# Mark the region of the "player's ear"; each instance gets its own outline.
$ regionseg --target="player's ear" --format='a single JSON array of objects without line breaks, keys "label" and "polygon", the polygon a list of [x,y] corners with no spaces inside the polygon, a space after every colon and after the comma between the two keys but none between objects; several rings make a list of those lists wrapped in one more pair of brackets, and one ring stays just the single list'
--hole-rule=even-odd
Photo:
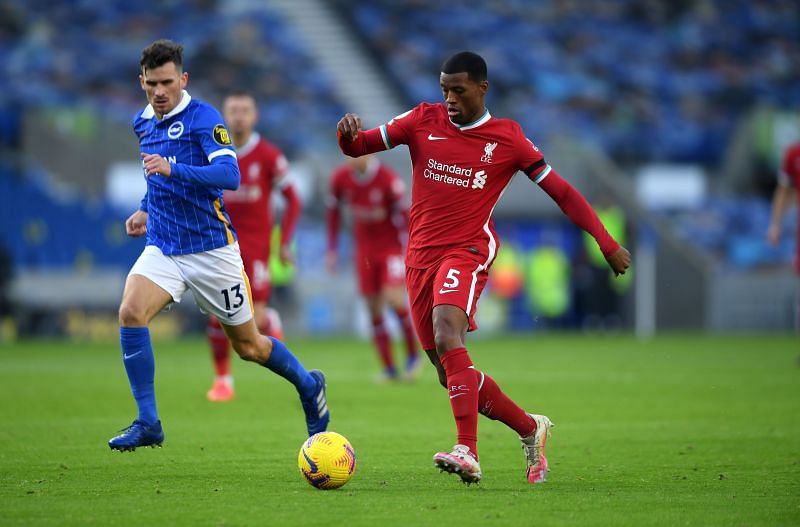
[{"label": "player's ear", "polygon": [[183,89],[187,86],[188,82],[189,76],[188,72],[185,71],[181,73],[180,80],[181,89]]},{"label": "player's ear", "polygon": [[482,94],[486,94],[488,90],[489,86],[489,82],[488,80],[484,80],[479,83],[479,88]]},{"label": "player's ear", "polygon": [[145,90],[145,79],[143,74],[141,74],[139,75],[140,85],[143,90]]}]

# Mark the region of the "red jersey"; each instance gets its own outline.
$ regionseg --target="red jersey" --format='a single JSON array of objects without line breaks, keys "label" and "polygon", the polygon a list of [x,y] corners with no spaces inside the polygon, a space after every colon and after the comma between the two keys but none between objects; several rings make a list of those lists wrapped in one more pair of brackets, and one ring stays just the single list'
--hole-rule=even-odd
[{"label": "red jersey", "polygon": [[239,239],[240,246],[243,252],[255,251],[260,252],[269,251],[270,240],[273,220],[270,202],[272,189],[281,184],[288,168],[288,161],[278,148],[262,138],[258,133],[253,133],[245,145],[237,150],[237,154],[241,177],[240,186],[236,191],[225,190],[224,195],[225,207],[229,214]]},{"label": "red jersey", "polygon": [[523,170],[538,183],[551,171],[537,147],[526,138],[520,126],[512,120],[493,118],[487,110],[476,122],[465,125],[457,125],[451,121],[443,104],[422,103],[413,109],[396,117],[379,129],[386,150],[401,144],[408,144],[413,168],[412,203],[409,215],[409,235],[406,266],[424,269],[457,249],[467,250],[489,265],[495,257],[499,244],[491,216],[495,205],[517,171]]},{"label": "red jersey", "polygon": [[786,150],[779,175],[780,184],[793,187],[795,190],[795,195],[797,200],[798,216],[798,223],[796,243],[795,269],[800,274],[800,143],[795,143]]},{"label": "red jersey", "polygon": [[380,256],[402,253],[401,231],[404,227],[401,215],[405,209],[405,185],[401,178],[388,167],[372,158],[365,174],[360,174],[352,167],[346,164],[337,168],[331,176],[328,203],[328,248],[335,251],[338,226],[338,210],[341,204],[349,204],[352,214],[356,254]]}]

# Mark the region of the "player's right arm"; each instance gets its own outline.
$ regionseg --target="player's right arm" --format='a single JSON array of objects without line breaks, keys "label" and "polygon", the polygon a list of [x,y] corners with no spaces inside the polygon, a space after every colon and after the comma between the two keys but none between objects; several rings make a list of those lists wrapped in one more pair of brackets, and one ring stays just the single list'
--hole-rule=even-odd
[{"label": "player's right arm", "polygon": [[327,248],[325,258],[326,267],[329,272],[333,272],[336,268],[338,257],[338,234],[340,222],[339,195],[338,177],[339,171],[335,171],[331,178],[329,193],[326,200],[326,218]]},{"label": "player's right arm", "polygon": [[408,144],[409,136],[407,126],[413,127],[413,118],[402,119],[410,115],[420,115],[416,111],[419,106],[394,118],[387,123],[379,127],[364,131],[360,117],[353,113],[346,113],[337,124],[337,136],[339,145],[343,153],[352,157],[357,157],[390,149],[400,144]]}]

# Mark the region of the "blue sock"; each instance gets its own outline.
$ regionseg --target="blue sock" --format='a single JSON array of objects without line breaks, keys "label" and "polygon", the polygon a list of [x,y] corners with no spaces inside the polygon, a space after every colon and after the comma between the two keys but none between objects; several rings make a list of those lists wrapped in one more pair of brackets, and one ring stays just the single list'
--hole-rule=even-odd
[{"label": "blue sock", "polygon": [[272,337],[267,337],[272,341],[273,345],[272,353],[269,358],[263,365],[272,371],[286,379],[294,385],[302,398],[307,398],[313,396],[317,388],[317,384],[316,380],[304,367],[282,342]]},{"label": "blue sock", "polygon": [[145,327],[120,327],[120,339],[124,364],[129,380],[132,393],[136,401],[139,413],[138,419],[152,424],[158,421],[154,387],[154,374],[155,368],[153,352],[150,339],[149,329]]}]

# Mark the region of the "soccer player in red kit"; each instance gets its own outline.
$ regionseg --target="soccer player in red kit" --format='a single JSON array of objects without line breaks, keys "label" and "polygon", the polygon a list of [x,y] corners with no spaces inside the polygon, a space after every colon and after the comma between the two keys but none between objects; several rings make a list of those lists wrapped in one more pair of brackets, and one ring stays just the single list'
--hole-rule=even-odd
[{"label": "soccer player in red kit", "polygon": [[[233,92],[226,97],[223,104],[223,116],[231,132],[233,142],[236,147],[242,182],[237,190],[224,192],[224,203],[238,236],[240,249],[246,273],[250,279],[255,320],[261,332],[279,339],[283,339],[279,318],[276,311],[268,307],[271,290],[269,267],[271,234],[273,222],[270,201],[272,190],[278,187],[286,203],[286,208],[281,225],[280,259],[285,263],[292,260],[290,244],[301,210],[301,203],[294,187],[286,177],[288,161],[278,148],[261,137],[254,129],[258,116],[255,98],[246,92]],[[228,340],[216,318],[209,316],[207,329],[216,375],[214,383],[206,395],[210,401],[229,401],[235,396],[230,372],[230,348]]]},{"label": "soccer player in red kit", "polygon": [[[797,201],[798,213],[798,223],[800,223],[800,180],[800,142],[790,145],[785,151],[778,177],[778,184],[775,190],[772,203],[771,221],[767,233],[768,240],[772,245],[776,245],[780,239],[781,233],[781,224],[785,212],[791,203],[793,194]],[[800,226],[797,230],[796,246],[795,269],[798,274],[798,283],[796,287],[794,322],[795,330],[800,333]]]},{"label": "soccer player in red kit", "polygon": [[544,450],[552,423],[547,416],[527,413],[511,400],[486,373],[475,369],[465,346],[466,331],[476,329],[474,317],[477,301],[487,281],[487,274],[500,246],[490,215],[515,172],[521,171],[544,190],[572,221],[594,237],[614,272],[621,275],[630,266],[630,254],[610,236],[585,198],[550,167],[537,147],[527,137],[515,121],[493,117],[484,105],[488,86],[486,62],[478,54],[461,51],[443,63],[440,82],[445,104],[422,103],[379,128],[362,131],[360,117],[348,113],[336,124],[340,148],[347,155],[358,156],[407,144],[413,166],[412,199],[409,216],[409,238],[406,257],[406,279],[416,332],[448,393],[457,428],[457,442],[452,451],[434,454],[434,464],[442,470],[458,474],[466,484],[481,481],[477,447],[477,414],[503,422],[519,434],[527,458],[527,480],[531,483],[543,482],[549,467]]},{"label": "soccer player in red kit", "polygon": [[404,337],[407,355],[405,373],[407,379],[414,379],[420,365],[416,338],[406,305],[405,294],[402,233],[407,224],[407,210],[405,184],[395,172],[372,156],[363,156],[356,158],[350,158],[348,162],[336,168],[331,177],[327,207],[327,231],[328,247],[325,264],[331,272],[336,266],[341,205],[349,205],[352,213],[355,244],[355,264],[361,293],[365,298],[371,319],[374,343],[383,367],[381,380],[397,380],[398,373],[393,360],[391,340],[384,323],[384,311],[387,303],[397,315]]}]

